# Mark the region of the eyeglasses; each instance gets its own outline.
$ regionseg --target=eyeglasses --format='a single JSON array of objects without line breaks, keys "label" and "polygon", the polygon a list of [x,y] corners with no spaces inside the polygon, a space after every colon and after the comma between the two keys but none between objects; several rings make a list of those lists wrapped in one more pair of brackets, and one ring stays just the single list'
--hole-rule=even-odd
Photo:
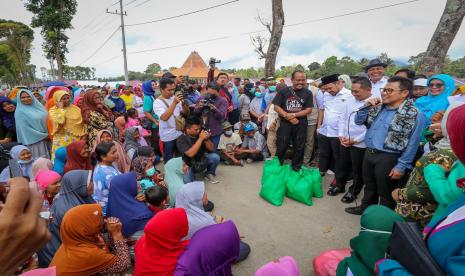
[{"label": "eyeglasses", "polygon": [[398,89],[386,88],[381,88],[380,91],[382,93],[387,93],[385,94],[390,95],[395,91],[403,91],[402,89]]},{"label": "eyeglasses", "polygon": [[432,83],[428,85],[430,86],[428,87],[433,88],[440,88],[444,86],[444,84],[440,83],[435,83],[437,84]]}]

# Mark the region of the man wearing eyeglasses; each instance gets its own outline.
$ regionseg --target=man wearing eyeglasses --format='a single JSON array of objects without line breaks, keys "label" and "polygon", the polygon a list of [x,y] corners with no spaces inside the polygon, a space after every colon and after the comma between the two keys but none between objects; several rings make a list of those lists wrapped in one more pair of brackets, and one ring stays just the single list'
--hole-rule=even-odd
[{"label": "man wearing eyeglasses", "polygon": [[372,84],[372,95],[379,98],[381,95],[380,93],[381,89],[385,87],[387,83],[387,79],[384,75],[385,73],[385,69],[388,65],[380,60],[380,59],[377,58],[370,60],[368,64],[365,68],[365,72],[366,72]]},{"label": "man wearing eyeglasses", "polygon": [[364,125],[368,128],[365,137],[366,150],[362,167],[365,188],[361,206],[346,208],[346,213],[361,215],[368,206],[379,203],[393,209],[396,203],[391,196],[393,190],[398,188],[399,181],[405,174],[406,170],[411,169],[413,160],[418,148],[421,138],[421,134],[426,122],[424,115],[415,107],[413,101],[407,98],[413,87],[412,80],[396,76],[388,79],[386,86],[381,91],[381,99],[374,98],[367,101],[367,107],[359,110],[355,117],[355,124]]}]

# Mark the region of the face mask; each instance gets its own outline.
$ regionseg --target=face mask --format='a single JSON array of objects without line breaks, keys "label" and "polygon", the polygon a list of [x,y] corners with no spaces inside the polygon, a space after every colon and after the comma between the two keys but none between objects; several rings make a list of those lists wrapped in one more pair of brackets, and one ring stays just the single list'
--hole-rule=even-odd
[{"label": "face mask", "polygon": [[32,159],[28,160],[18,160],[18,163],[21,164],[27,164],[32,162]]},{"label": "face mask", "polygon": [[261,98],[263,96],[261,92],[255,92],[255,96],[258,98]]},{"label": "face mask", "polygon": [[156,171],[154,167],[149,168],[151,169],[146,170],[146,175],[150,177],[152,177],[155,173]]},{"label": "face mask", "polygon": [[232,130],[228,130],[224,132],[225,135],[229,137],[232,136],[233,132]]},{"label": "face mask", "polygon": [[118,96],[110,96],[114,99],[118,99],[120,97]]},{"label": "face mask", "polygon": [[270,92],[275,92],[276,90],[276,86],[269,86],[269,88],[268,88]]}]

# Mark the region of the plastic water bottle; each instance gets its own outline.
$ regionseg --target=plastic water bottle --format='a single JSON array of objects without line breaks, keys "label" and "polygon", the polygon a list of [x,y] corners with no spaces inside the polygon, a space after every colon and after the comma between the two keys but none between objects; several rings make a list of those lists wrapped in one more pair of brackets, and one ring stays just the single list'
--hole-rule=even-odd
[{"label": "plastic water bottle", "polygon": [[45,219],[48,220],[50,219],[50,206],[48,200],[44,200],[43,203],[42,207],[42,211],[40,212],[40,216]]}]

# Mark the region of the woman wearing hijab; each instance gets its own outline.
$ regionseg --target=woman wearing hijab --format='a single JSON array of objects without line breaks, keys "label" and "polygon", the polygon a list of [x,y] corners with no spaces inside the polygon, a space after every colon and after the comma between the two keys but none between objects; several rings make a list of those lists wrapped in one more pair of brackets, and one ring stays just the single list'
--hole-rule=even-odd
[{"label": "woman wearing hijab", "polygon": [[[13,147],[10,151],[10,155],[12,160],[16,161],[19,165],[21,172],[23,176],[28,177],[29,180],[33,181],[34,179],[32,172],[32,165],[35,160],[32,158],[32,154],[30,150],[26,146],[18,145]],[[0,174],[0,183],[6,183],[10,177],[10,171],[8,165]]]},{"label": "woman wearing hijab", "polygon": [[352,82],[350,76],[345,74],[343,74],[339,76],[338,79],[343,82],[345,88],[349,90],[353,89],[352,88]]},{"label": "woman wearing hijab", "polygon": [[102,130],[97,133],[97,134],[93,147],[92,152],[95,153],[95,147],[102,142],[113,142],[117,152],[118,158],[118,160],[112,165],[122,173],[126,173],[130,171],[130,168],[131,162],[128,157],[121,143],[117,141],[114,141],[112,133],[108,130]]},{"label": "woman wearing hijab", "polygon": [[82,140],[73,142],[66,147],[66,163],[63,172],[64,174],[72,170],[92,170],[93,167],[91,162],[90,151],[86,141]]},{"label": "woman wearing hijab", "polygon": [[100,93],[95,90],[91,90],[85,94],[82,104],[82,115],[83,121],[87,124],[87,128],[88,140],[89,145],[93,145],[98,132],[102,130],[106,130],[113,131],[113,125],[112,121],[114,117],[110,109],[103,104],[103,99]]},{"label": "woman wearing hijab", "polygon": [[0,113],[1,125],[0,144],[12,142],[17,140],[15,120],[15,112],[16,108],[14,102],[9,99],[8,97],[0,96]]},{"label": "woman wearing hijab", "polygon": [[[115,218],[110,218],[105,221],[107,231],[112,237],[112,243],[110,247],[105,243],[101,235],[103,228],[103,218],[101,206],[97,204],[87,204],[74,207],[67,212],[63,219],[61,232],[62,238],[62,243],[52,260],[50,266],[55,266],[57,271],[57,276],[66,275],[119,275],[123,274],[129,269],[131,262],[128,246],[121,233],[121,222]],[[108,248],[112,248],[111,252]]]},{"label": "woman wearing hijab", "polygon": [[249,110],[252,117],[252,121],[260,125],[263,120],[264,116],[264,110],[262,110],[262,97],[264,96],[265,92],[265,87],[261,86],[256,86],[255,98],[251,101],[250,105],[250,109]]},{"label": "woman wearing hijab", "polygon": [[291,256],[284,256],[265,265],[260,268],[256,271],[254,276],[301,276],[296,260]]},{"label": "woman wearing hijab", "polygon": [[151,158],[143,156],[138,156],[133,160],[132,165],[133,169],[136,174],[136,178],[140,186],[141,192],[142,193],[143,193],[149,188],[154,186],[155,184],[154,180],[154,176],[157,172],[153,164],[153,160]]},{"label": "woman wearing hijab", "polygon": [[157,82],[153,80],[147,80],[142,85],[142,89],[144,96],[143,108],[144,114],[147,120],[151,122],[151,145],[154,149],[156,154],[161,157],[161,153],[159,143],[159,118],[156,114],[153,109],[153,104],[155,100],[155,90],[157,87]]},{"label": "woman wearing hijab", "polygon": [[196,232],[204,227],[215,224],[216,223],[213,217],[209,214],[204,211],[203,205],[207,203],[208,201],[205,191],[205,186],[204,182],[199,181],[185,184],[179,190],[176,195],[176,208],[184,208],[188,217],[189,229],[188,234],[185,239],[190,239]]},{"label": "woman wearing hijab", "polygon": [[169,193],[170,199],[170,206],[174,207],[176,203],[176,199],[178,191],[183,187],[184,183],[184,174],[189,171],[189,167],[185,164],[182,157],[173,158],[168,161],[164,166],[165,172],[164,178],[165,182],[168,186]]},{"label": "woman wearing hijab", "polygon": [[[426,167],[430,164],[437,164],[449,170],[457,159],[452,150],[447,133],[446,124],[450,111],[464,103],[458,103],[450,106],[442,119],[441,126],[443,137],[439,142],[435,144],[435,149],[424,155],[416,162],[415,167],[411,173],[405,188],[398,188],[392,192],[392,196],[397,203],[395,211],[406,219],[418,222],[419,226],[424,227],[429,223],[438,206],[437,202],[428,185],[424,172]],[[456,189],[458,194],[460,195],[459,189]]]},{"label": "woman wearing hijab", "polygon": [[239,108],[238,106],[240,114],[244,114],[246,113],[248,114],[250,110],[250,104],[252,100],[254,97],[254,88],[253,84],[249,84],[251,83],[244,85],[244,92],[240,95],[239,100],[239,104],[238,102]]},{"label": "woman wearing hijab", "polygon": [[231,266],[239,256],[239,247],[240,239],[238,231],[236,227],[232,221],[228,221],[223,223],[205,227],[194,234],[183,254],[179,258],[174,276],[201,275],[205,275],[232,276]]},{"label": "woman wearing hijab", "polygon": [[48,242],[38,253],[40,267],[47,267],[61,244],[60,228],[64,215],[69,209],[82,204],[86,204],[95,203],[92,197],[93,189],[93,184],[91,180],[92,176],[92,172],[83,170],[75,170],[67,173],[62,178],[60,191],[54,202],[50,211],[53,218],[49,223],[49,227],[51,238]]},{"label": "woman wearing hijab", "polygon": [[140,137],[141,139],[140,134],[138,128],[134,127],[127,129],[126,130],[124,134],[124,148],[128,157],[132,161],[137,151],[138,147],[143,146],[139,143]]},{"label": "woman wearing hijab", "polygon": [[[465,249],[465,219],[465,177],[465,170],[455,183],[462,191],[462,195],[454,202],[450,204],[442,214],[434,218],[423,231],[423,236],[427,237],[426,244],[429,251],[436,262],[447,275],[463,275],[464,271]],[[465,131],[465,105],[463,105],[450,112],[447,122],[447,129],[449,136],[451,147],[461,163],[465,163]],[[386,276],[389,275],[412,275],[396,261],[391,259],[387,259],[377,264],[378,275]]]},{"label": "woman wearing hijab", "polygon": [[[54,198],[58,193],[60,189],[61,176],[56,172],[49,170],[42,170],[35,176],[35,180],[39,187],[40,192],[43,194],[44,200],[42,211],[49,211],[50,206],[52,206]],[[44,210],[45,205],[46,206],[48,210]]]},{"label": "woman wearing hijab", "polygon": [[112,110],[115,115],[115,117],[117,117],[122,114],[126,111],[126,105],[124,101],[120,97],[120,93],[118,92],[119,91],[115,89],[111,91],[110,98],[109,98],[115,105],[115,106]]},{"label": "woman wearing hijab", "polygon": [[55,153],[55,159],[53,163],[53,170],[60,174],[60,175],[64,175],[63,174],[64,167],[66,163],[66,147],[60,147],[62,148],[58,148]]},{"label": "woman wearing hijab", "polygon": [[189,241],[182,241],[188,232],[188,222],[186,212],[183,208],[175,208],[161,211],[149,221],[144,229],[144,234],[136,244],[135,249],[136,258],[134,273],[135,276],[151,275],[173,275],[179,257],[183,252]]},{"label": "woman wearing hijab", "polygon": [[379,205],[372,205],[365,210],[361,217],[360,223],[361,229],[358,235],[350,240],[350,248],[352,249],[351,256],[344,259],[338,265],[336,273],[337,276],[354,275],[375,275],[375,263],[379,260],[385,257],[385,253],[389,242],[393,226],[396,221],[403,221],[403,218],[385,206]]},{"label": "woman wearing hijab", "polygon": [[48,136],[47,119],[48,114],[44,107],[29,90],[23,89],[18,93],[17,100],[17,105],[15,113],[16,131],[19,144],[20,143],[27,146],[31,151],[34,158],[44,157],[49,159],[51,146]]},{"label": "woman wearing hijab", "polygon": [[[44,105],[47,112],[49,112],[51,108],[55,106],[55,101],[53,97],[55,92],[60,91],[64,91],[69,92],[68,88],[61,86],[51,86],[49,87],[48,87],[45,93],[45,101],[46,101],[45,105]],[[48,116],[47,121],[47,127],[49,134],[49,136],[52,140],[53,134],[53,126],[52,122]]]},{"label": "woman wearing hijab", "polygon": [[53,133],[52,154],[52,158],[54,158],[56,149],[68,145],[73,142],[81,139],[86,133],[86,128],[81,115],[81,110],[76,106],[70,103],[70,97],[69,93],[63,90],[58,90],[53,94],[53,99],[56,104],[49,111],[49,117],[53,127],[52,135]]},{"label": "woman wearing hijab", "polygon": [[132,173],[122,174],[114,177],[111,182],[111,188],[109,193],[107,211],[108,216],[119,218],[123,225],[122,232],[124,237],[131,237],[137,239],[143,234],[144,227],[152,217],[153,213],[144,202],[140,202],[135,198],[138,194],[138,184],[136,179],[136,175],[133,171]]},{"label": "woman wearing hijab", "polygon": [[17,96],[18,92],[22,89],[27,89],[27,87],[19,86],[17,86],[13,88],[8,95],[9,100],[10,98],[16,105]]},{"label": "woman wearing hijab", "polygon": [[415,105],[426,117],[428,127],[431,123],[431,116],[439,111],[445,111],[449,105],[448,97],[451,96],[455,89],[455,83],[454,79],[450,76],[446,74],[438,74],[440,75],[435,75],[429,78],[427,82],[428,88],[428,95],[417,99]]},{"label": "woman wearing hijab", "polygon": [[41,157],[39,157],[33,162],[32,167],[32,176],[35,178],[38,173],[43,170],[52,170],[53,168],[53,164],[51,161],[51,160]]},{"label": "woman wearing hijab", "polygon": [[133,103],[132,107],[136,109],[138,112],[139,118],[141,119],[145,118],[144,109],[143,110],[144,96],[142,90],[140,86],[135,86],[134,89],[135,94],[133,99]]}]

